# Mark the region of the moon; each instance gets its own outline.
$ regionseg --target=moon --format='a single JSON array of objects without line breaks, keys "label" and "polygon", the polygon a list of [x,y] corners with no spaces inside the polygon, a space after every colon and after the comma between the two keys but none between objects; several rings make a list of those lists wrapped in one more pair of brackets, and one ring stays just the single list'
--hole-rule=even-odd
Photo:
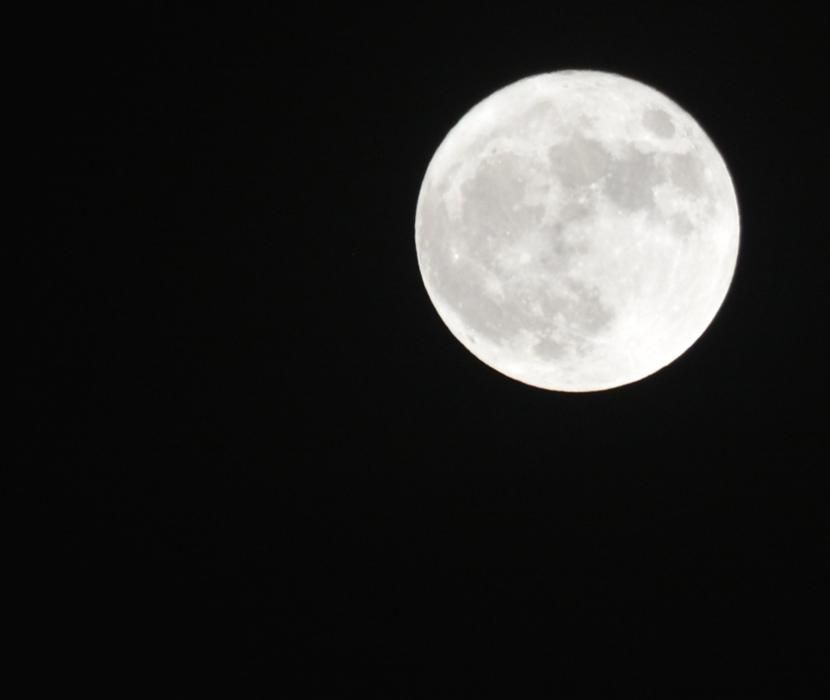
[{"label": "moon", "polygon": [[697,341],[713,320],[727,294],[736,267],[740,227],[736,193],[725,162],[707,134],[689,113],[656,89],[621,75],[587,70],[567,70],[531,76],[498,90],[470,109],[448,133],[430,160],[419,192],[415,218],[415,240],[418,265],[429,299],[453,336],[475,356],[500,373],[531,386],[557,391],[582,392],[605,390],[641,380],[673,362]]}]

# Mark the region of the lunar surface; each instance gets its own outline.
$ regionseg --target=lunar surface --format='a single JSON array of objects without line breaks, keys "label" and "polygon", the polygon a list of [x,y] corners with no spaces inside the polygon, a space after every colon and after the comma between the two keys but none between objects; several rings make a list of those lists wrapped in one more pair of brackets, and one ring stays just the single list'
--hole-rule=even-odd
[{"label": "lunar surface", "polygon": [[482,362],[515,380],[546,389],[573,392],[602,390],[634,382],[656,372],[684,353],[705,332],[724,300],[735,269],[739,242],[739,214],[734,187],[725,163],[709,137],[688,113],[656,89],[619,75],[589,71],[563,71],[527,77],[492,94],[470,110],[447,135],[429,163],[418,198],[415,225],[417,259],[428,296],[451,333]]}]

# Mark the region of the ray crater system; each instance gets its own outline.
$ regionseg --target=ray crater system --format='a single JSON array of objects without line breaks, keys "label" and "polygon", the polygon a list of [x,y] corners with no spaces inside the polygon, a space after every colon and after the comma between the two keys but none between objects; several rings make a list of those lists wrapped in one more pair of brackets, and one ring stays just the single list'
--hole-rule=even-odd
[{"label": "ray crater system", "polygon": [[725,298],[735,270],[739,243],[739,212],[734,186],[722,156],[696,120],[670,98],[643,83],[615,74],[593,71],[569,70],[531,76],[504,87],[474,106],[448,133],[430,161],[418,197],[415,220],[416,257],[428,296],[451,333],[477,358],[508,377],[544,389],[569,392],[599,391],[639,381],[666,366],[691,347],[709,326]]}]

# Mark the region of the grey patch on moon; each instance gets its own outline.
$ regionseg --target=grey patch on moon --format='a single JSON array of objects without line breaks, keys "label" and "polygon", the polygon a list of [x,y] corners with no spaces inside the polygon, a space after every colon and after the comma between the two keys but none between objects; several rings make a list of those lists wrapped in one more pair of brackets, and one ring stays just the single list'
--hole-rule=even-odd
[{"label": "grey patch on moon", "polygon": [[565,290],[554,297],[548,296],[542,300],[542,306],[545,316],[552,320],[543,330],[533,347],[534,354],[542,360],[561,359],[572,354],[583,355],[590,351],[594,344],[592,339],[612,325],[617,314],[604,302],[598,288],[589,286],[575,279],[564,280]]},{"label": "grey patch on moon", "polygon": [[556,340],[548,333],[540,338],[533,346],[533,351],[536,356],[543,360],[560,360],[568,357],[568,348],[565,342]]},{"label": "grey patch on moon", "polygon": [[[480,336],[501,347],[529,330],[537,339],[532,351],[542,358],[561,357],[567,348],[578,353],[587,351],[586,339],[608,325],[614,317],[610,308],[603,304],[597,288],[590,288],[568,275],[573,257],[589,253],[589,246],[585,240],[565,235],[570,224],[590,215],[591,207],[572,198],[563,201],[553,222],[543,222],[546,206],[532,206],[524,203],[529,190],[543,186],[537,166],[518,154],[489,151],[481,160],[473,175],[461,185],[463,205],[460,227],[457,223],[449,237],[455,244],[451,258],[457,258],[451,267],[435,269],[436,292],[455,309],[468,327]],[[612,164],[612,157],[601,145],[577,134],[567,142],[550,148],[548,154],[555,175],[565,187],[585,187],[604,177]],[[487,284],[488,279],[506,290],[501,299]],[[432,223],[440,230],[451,230],[444,210],[444,221]],[[514,262],[505,251],[512,247],[518,252]],[[541,314],[534,313],[534,299]],[[526,282],[529,274],[536,282]]]},{"label": "grey patch on moon", "polygon": [[551,147],[548,151],[548,158],[555,173],[565,187],[576,188],[585,187],[601,179],[607,172],[611,156],[609,152],[599,143],[586,138],[577,132],[568,141]]},{"label": "grey patch on moon", "polygon": [[668,139],[673,137],[675,133],[675,129],[670,116],[664,111],[657,109],[649,109],[645,111],[643,118],[643,124],[650,132],[659,137]]},{"label": "grey patch on moon", "polygon": [[[522,329],[543,330],[545,319],[528,319],[517,300],[510,298],[499,301],[486,287],[488,267],[491,261],[480,236],[465,224],[460,229],[451,225],[445,206],[431,204],[423,207],[423,227],[439,234],[433,237],[434,246],[425,242],[420,247],[419,263],[431,289],[462,317],[468,328],[480,336],[498,343],[506,337],[512,337]],[[441,202],[440,198],[433,198],[431,202]],[[491,236],[491,248],[494,243]]]},{"label": "grey patch on moon", "polygon": [[[533,353],[544,358],[562,355],[566,352],[585,352],[589,345],[585,340],[612,322],[614,314],[602,300],[598,289],[589,287],[568,275],[569,259],[588,250],[583,242],[571,242],[554,230],[541,229],[541,252],[527,261],[511,274],[498,268],[499,254],[497,249],[499,237],[472,229],[478,217],[460,229],[451,230],[445,207],[423,207],[423,224],[436,231],[445,231],[444,243],[438,249],[423,246],[423,267],[431,288],[449,306],[455,309],[469,331],[467,339],[484,338],[498,346],[508,345],[527,331],[537,338]],[[484,195],[489,206],[496,203],[498,212],[503,213],[504,200],[488,197],[493,194],[487,175],[480,184],[482,189],[471,189],[469,194]],[[494,295],[488,287],[488,280],[494,280],[506,290],[502,295]],[[584,212],[579,208],[574,208],[574,214]],[[520,241],[520,247],[529,245]]]},{"label": "grey patch on moon", "polygon": [[686,195],[687,210],[672,217],[673,230],[683,237],[705,232],[707,223],[718,215],[718,201],[713,188],[707,180],[706,167],[701,155],[694,151],[688,153],[671,156],[668,162],[669,181]]},{"label": "grey patch on moon", "polygon": [[585,202],[580,202],[576,200],[568,200],[557,210],[557,219],[560,226],[566,226],[579,220],[587,218],[591,212],[591,207]]},{"label": "grey patch on moon", "polygon": [[681,238],[687,238],[695,233],[695,227],[689,216],[684,211],[676,214],[672,215],[671,219],[672,231]]},{"label": "grey patch on moon", "polygon": [[664,181],[664,176],[655,159],[654,155],[650,153],[642,153],[635,148],[629,146],[626,150],[626,155],[620,158],[612,160],[605,182],[603,191],[611,200],[625,210],[634,211],[639,209],[654,208],[654,196],[653,187]]},{"label": "grey patch on moon", "polygon": [[688,153],[673,156],[670,161],[670,178],[673,184],[693,195],[698,195],[703,192],[705,180],[704,166],[700,158],[693,153]]},{"label": "grey patch on moon", "polygon": [[469,234],[475,242],[471,249],[474,255],[482,248],[491,253],[493,240],[498,237],[509,236],[512,231],[520,232],[540,223],[545,207],[524,204],[526,181],[534,166],[519,155],[498,153],[482,160],[473,177],[461,186],[465,203],[462,217]]}]

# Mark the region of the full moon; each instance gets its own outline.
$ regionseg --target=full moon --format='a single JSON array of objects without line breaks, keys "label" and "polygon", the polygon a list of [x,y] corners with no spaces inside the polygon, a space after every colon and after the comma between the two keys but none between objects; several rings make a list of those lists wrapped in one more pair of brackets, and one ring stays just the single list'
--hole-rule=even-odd
[{"label": "full moon", "polygon": [[681,107],[656,89],[620,75],[593,71],[570,70],[530,76],[494,92],[467,112],[445,137],[429,163],[417,201],[415,228],[416,257],[428,296],[451,333],[477,358],[508,377],[542,389],[572,392],[604,390],[638,381],[667,366],[693,345],[711,323],[726,296],[736,267],[739,241],[739,212],[733,183],[723,159],[703,128]]}]

